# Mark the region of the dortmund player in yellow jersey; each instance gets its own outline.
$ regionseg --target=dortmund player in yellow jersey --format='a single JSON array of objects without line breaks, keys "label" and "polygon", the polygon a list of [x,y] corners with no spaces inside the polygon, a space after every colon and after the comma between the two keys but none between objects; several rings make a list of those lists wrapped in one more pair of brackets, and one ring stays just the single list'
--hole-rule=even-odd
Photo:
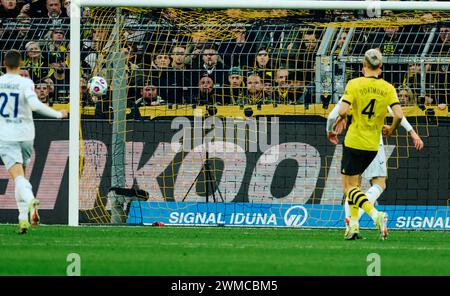
[{"label": "dortmund player in yellow jersey", "polygon": [[[341,169],[343,189],[350,206],[350,228],[344,239],[353,240],[359,236],[358,212],[360,207],[372,218],[380,232],[380,237],[383,241],[387,236],[387,213],[379,212],[360,189],[360,183],[361,175],[370,164],[377,154],[382,131],[387,138],[397,129],[403,117],[403,113],[393,85],[378,77],[381,73],[382,61],[382,53],[377,49],[370,49],[365,54],[363,64],[363,76],[349,81],[343,95],[335,130],[338,134],[342,131],[350,106],[352,106],[352,122],[345,136]],[[392,125],[383,129],[385,119],[387,111],[387,106],[391,107],[394,114]]]}]

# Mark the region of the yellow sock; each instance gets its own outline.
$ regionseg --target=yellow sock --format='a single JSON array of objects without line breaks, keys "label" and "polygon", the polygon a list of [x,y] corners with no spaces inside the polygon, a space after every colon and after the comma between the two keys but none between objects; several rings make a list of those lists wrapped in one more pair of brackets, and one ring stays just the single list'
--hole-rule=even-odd
[{"label": "yellow sock", "polygon": [[367,201],[362,204],[361,208],[367,213],[371,216],[371,215],[375,209],[375,208],[371,202],[367,200]]},{"label": "yellow sock", "polygon": [[351,188],[353,189],[349,190],[347,196],[348,196],[348,200],[350,213],[350,225],[353,225],[358,223],[359,213],[359,207],[355,204],[354,199],[355,193],[359,192],[358,188]]},{"label": "yellow sock", "polygon": [[[352,202],[357,210],[360,206],[374,221],[376,221],[378,213],[374,206],[368,199],[366,195],[357,188],[355,187],[349,191],[349,203]],[[352,207],[351,205],[350,211],[352,212]]]},{"label": "yellow sock", "polygon": [[350,224],[352,225],[358,223],[359,217],[359,207],[356,205],[349,205],[350,211]]}]

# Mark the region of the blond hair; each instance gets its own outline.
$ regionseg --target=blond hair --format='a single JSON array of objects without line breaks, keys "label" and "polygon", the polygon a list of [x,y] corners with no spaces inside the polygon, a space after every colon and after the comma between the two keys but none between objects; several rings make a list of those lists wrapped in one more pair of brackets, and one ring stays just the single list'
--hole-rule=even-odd
[{"label": "blond hair", "polygon": [[379,49],[370,49],[366,51],[364,57],[364,61],[366,61],[370,67],[370,68],[375,69],[379,67],[382,63],[383,58],[381,53]]}]

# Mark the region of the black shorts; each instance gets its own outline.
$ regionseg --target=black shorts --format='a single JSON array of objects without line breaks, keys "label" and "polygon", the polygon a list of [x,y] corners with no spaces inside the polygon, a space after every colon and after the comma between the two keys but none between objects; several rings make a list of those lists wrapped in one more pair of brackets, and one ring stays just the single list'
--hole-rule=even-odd
[{"label": "black shorts", "polygon": [[377,154],[377,151],[371,151],[361,150],[347,147],[346,148],[344,144],[343,151],[343,155],[341,163],[341,174],[350,176],[357,175],[361,175],[371,163]]}]

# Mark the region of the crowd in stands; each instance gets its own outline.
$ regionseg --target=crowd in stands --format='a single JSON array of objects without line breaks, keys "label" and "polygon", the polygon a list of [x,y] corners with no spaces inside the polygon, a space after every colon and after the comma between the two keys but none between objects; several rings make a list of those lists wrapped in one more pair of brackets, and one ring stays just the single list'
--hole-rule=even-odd
[{"label": "crowd in stands", "polygon": [[[16,49],[22,51],[24,60],[22,71],[22,76],[28,77],[34,81],[37,95],[43,101],[50,104],[57,103],[68,103],[69,91],[69,29],[70,20],[68,19],[70,0],[65,0],[63,3],[59,0],[1,0],[0,11],[0,51],[3,55],[8,49]],[[4,69],[0,67],[0,74]]]},{"label": "crowd in stands", "polygon": [[[316,100],[316,84],[315,80],[317,53],[324,38],[324,27],[310,25],[311,17],[317,21],[349,21],[368,17],[359,11],[352,13],[336,11],[311,14],[305,17],[288,15],[287,11],[275,11],[287,16],[238,24],[225,25],[217,29],[218,37],[213,39],[205,26],[195,31],[173,24],[178,17],[172,10],[162,10],[142,14],[138,17],[128,14],[126,26],[121,32],[122,52],[126,57],[127,88],[128,106],[135,107],[181,104],[200,105],[219,105],[304,104],[321,103]],[[35,82],[37,95],[44,103],[69,103],[69,30],[70,0],[0,0],[0,53],[13,48],[22,51],[24,56],[22,75],[30,78]],[[396,26],[380,28],[356,28],[350,40],[346,40],[348,29],[336,35],[329,42],[327,55],[333,57],[338,65],[338,57],[344,47],[346,56],[361,56],[368,48],[380,48],[385,57],[420,56],[426,47],[428,38],[432,38],[426,54],[431,57],[450,57],[450,23],[432,21],[434,16],[431,12],[420,17],[428,18],[427,25]],[[448,88],[450,73],[449,63],[423,63],[388,63],[383,65],[383,77],[397,87],[399,97],[404,105],[433,104],[444,110],[450,103]],[[87,90],[87,83],[92,75],[108,75],[111,67],[108,44],[114,22],[109,22],[100,16],[96,19],[90,8],[83,8],[82,13],[82,41],[81,45],[82,77],[80,82],[83,106],[97,106],[99,116],[111,109],[108,102],[111,92],[103,98],[91,97]],[[347,63],[344,70],[336,66],[334,76],[344,75],[347,80],[361,75],[360,63]],[[236,10],[227,10],[222,15],[236,17]],[[423,86],[422,75],[425,75],[425,90]],[[387,16],[393,12],[383,11]]]}]

